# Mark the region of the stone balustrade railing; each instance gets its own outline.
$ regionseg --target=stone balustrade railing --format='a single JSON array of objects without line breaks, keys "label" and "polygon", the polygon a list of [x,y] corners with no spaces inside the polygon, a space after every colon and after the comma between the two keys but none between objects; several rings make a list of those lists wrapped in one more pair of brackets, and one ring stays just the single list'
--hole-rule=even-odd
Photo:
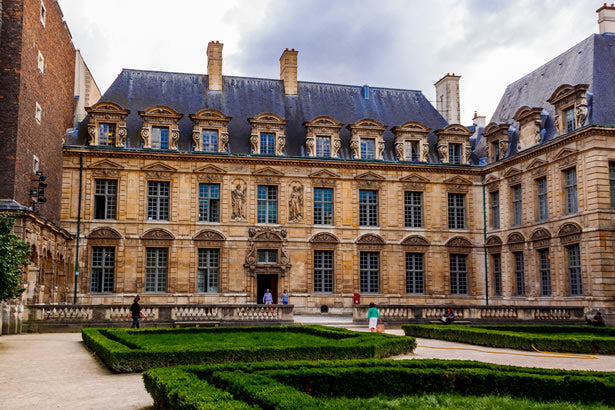
[{"label": "stone balustrade railing", "polygon": [[[584,321],[584,307],[519,306],[449,306],[453,309],[456,321],[481,322],[485,323],[516,322],[540,323],[559,322],[572,323]],[[391,322],[426,323],[438,320],[444,315],[445,306],[413,305],[386,305],[377,307],[384,321]],[[353,310],[353,321],[358,322],[364,322],[369,308],[367,305],[354,305]]]}]

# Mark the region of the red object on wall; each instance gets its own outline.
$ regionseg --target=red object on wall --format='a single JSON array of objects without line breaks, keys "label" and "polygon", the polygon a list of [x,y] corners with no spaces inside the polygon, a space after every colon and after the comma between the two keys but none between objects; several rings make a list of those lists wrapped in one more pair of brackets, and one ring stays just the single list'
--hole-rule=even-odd
[{"label": "red object on wall", "polygon": [[354,293],[353,296],[353,304],[358,305],[360,304],[360,294],[358,293]]}]

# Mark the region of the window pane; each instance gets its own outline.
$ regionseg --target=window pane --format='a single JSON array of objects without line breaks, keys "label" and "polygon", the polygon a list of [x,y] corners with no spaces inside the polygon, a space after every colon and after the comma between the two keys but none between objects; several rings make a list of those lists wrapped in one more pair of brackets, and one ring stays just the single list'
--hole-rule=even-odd
[{"label": "window pane", "polygon": [[379,252],[360,252],[360,292],[365,293],[379,293]]},{"label": "window pane", "polygon": [[406,253],[406,293],[413,294],[424,294],[424,254],[420,253]]},{"label": "window pane", "polygon": [[514,252],[515,267],[516,289],[516,296],[525,296],[524,271],[524,263],[523,252]]},{"label": "window pane", "polygon": [[574,131],[576,127],[575,122],[574,109],[572,108],[565,111],[566,131],[567,133],[570,132]]},{"label": "window pane", "polygon": [[551,287],[550,264],[550,257],[548,249],[540,249],[539,252],[539,258],[541,281],[541,292],[542,296],[551,296]]},{"label": "window pane", "polygon": [[168,248],[146,248],[145,280],[145,292],[167,292],[168,272]]},{"label": "window pane", "polygon": [[361,159],[374,159],[375,157],[375,139],[361,138],[360,141],[360,151]]},{"label": "window pane", "polygon": [[449,163],[454,164],[461,164],[461,148],[462,148],[461,144],[457,144],[452,143],[448,144],[449,150]]},{"label": "window pane", "polygon": [[203,130],[202,134],[203,142],[203,151],[208,152],[218,152],[218,130]]},{"label": "window pane", "polygon": [[257,189],[257,223],[277,223],[277,186],[269,186],[259,185]]},{"label": "window pane", "polygon": [[170,186],[169,182],[161,181],[148,181],[148,219],[155,220],[169,220],[169,204]]},{"label": "window pane", "polygon": [[564,172],[565,182],[565,190],[566,212],[568,214],[576,213],[578,211],[577,190],[577,185],[576,168],[572,168]]},{"label": "window pane", "polygon": [[368,190],[359,190],[359,214],[360,222],[359,220],[361,226],[378,226],[378,191]]},{"label": "window pane", "polygon": [[330,152],[331,138],[327,136],[317,136],[316,139],[316,156],[319,157],[330,157]]},{"label": "window pane", "polygon": [[404,200],[405,210],[405,227],[423,227],[422,206],[422,192],[410,192],[406,191]]},{"label": "window pane", "polygon": [[258,249],[257,252],[257,263],[262,264],[275,264],[277,263],[278,251],[277,249]]},{"label": "window pane", "polygon": [[491,193],[491,208],[492,226],[495,230],[500,228],[500,222],[499,199],[499,191],[496,191]]},{"label": "window pane", "polygon": [[547,184],[546,177],[536,179],[538,199],[538,220],[541,221],[548,219],[548,205],[547,188]]},{"label": "window pane", "polygon": [[114,284],[115,247],[92,247],[91,274],[91,292],[113,292]]},{"label": "window pane", "polygon": [[467,274],[468,276],[467,267],[467,255],[454,254],[450,254],[450,277],[451,295],[467,295],[468,293]]},{"label": "window pane", "polygon": [[114,146],[116,137],[116,125],[113,123],[99,123],[99,145],[110,146]]},{"label": "window pane", "polygon": [[449,193],[448,196],[448,215],[449,229],[465,229],[466,226],[465,221],[465,194]]},{"label": "window pane", "polygon": [[333,292],[333,258],[334,252],[329,250],[316,250],[314,253],[314,291],[317,292],[329,293]]},{"label": "window pane", "polygon": [[154,126],[152,129],[151,147],[154,149],[168,149],[169,133],[169,127],[158,127]]},{"label": "window pane", "polygon": [[219,277],[219,249],[198,249],[198,260],[197,283],[197,292],[210,292],[217,293],[218,291]]},{"label": "window pane", "polygon": [[567,247],[568,259],[568,265],[570,281],[570,292],[571,296],[580,296],[583,294],[582,290],[581,269],[580,256],[579,245],[575,244]]},{"label": "window pane", "polygon": [[492,257],[493,268],[494,292],[494,296],[502,296],[502,288],[501,265],[501,258],[500,254],[493,254]]},{"label": "window pane", "polygon": [[261,154],[266,154],[275,155],[275,134],[271,133],[260,133],[260,148]]},{"label": "window pane", "polygon": [[314,188],[314,224],[318,224],[331,225],[333,224],[333,189],[329,188]]},{"label": "window pane", "polygon": [[212,222],[219,222],[219,184],[199,184],[199,221]]},{"label": "window pane", "polygon": [[516,185],[518,186],[513,187],[513,199],[514,221],[514,225],[522,225],[522,190],[520,185]]},{"label": "window pane", "polygon": [[116,219],[117,199],[117,180],[95,180],[94,214],[94,219]]}]

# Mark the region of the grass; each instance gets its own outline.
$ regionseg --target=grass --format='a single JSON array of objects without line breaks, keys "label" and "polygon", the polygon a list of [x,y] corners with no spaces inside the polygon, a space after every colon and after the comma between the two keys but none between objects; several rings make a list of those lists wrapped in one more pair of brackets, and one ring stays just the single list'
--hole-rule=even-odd
[{"label": "grass", "polygon": [[117,372],[135,372],[157,367],[172,366],[186,364],[264,361],[271,360],[309,360],[367,358],[380,358],[412,352],[417,345],[414,338],[381,334],[356,332],[341,329],[318,326],[262,326],[258,327],[188,328],[178,329],[82,329],[82,337],[86,345],[95,352],[108,367]]},{"label": "grass", "polygon": [[576,353],[615,354],[615,329],[584,326],[529,325],[402,325],[405,334],[409,336],[446,340],[484,346],[508,348],[533,351],[535,348],[542,351]]}]

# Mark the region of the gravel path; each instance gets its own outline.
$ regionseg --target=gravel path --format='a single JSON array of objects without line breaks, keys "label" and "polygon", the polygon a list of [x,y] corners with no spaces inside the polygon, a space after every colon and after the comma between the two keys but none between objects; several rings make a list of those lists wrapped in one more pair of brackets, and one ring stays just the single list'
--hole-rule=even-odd
[{"label": "gravel path", "polygon": [[[137,409],[150,408],[153,403],[143,384],[141,376],[137,374],[115,374],[106,369],[89,351],[82,343],[80,333],[50,333],[40,334],[9,335],[0,337],[0,408],[5,409]],[[428,339],[418,339],[415,354],[394,357],[398,359],[424,359],[429,358],[475,360],[499,364],[534,367],[605,371],[615,371],[615,356],[599,356],[595,359],[562,357],[556,354],[544,354],[504,349],[499,349]],[[401,329],[389,329],[387,333],[402,335]]]}]

